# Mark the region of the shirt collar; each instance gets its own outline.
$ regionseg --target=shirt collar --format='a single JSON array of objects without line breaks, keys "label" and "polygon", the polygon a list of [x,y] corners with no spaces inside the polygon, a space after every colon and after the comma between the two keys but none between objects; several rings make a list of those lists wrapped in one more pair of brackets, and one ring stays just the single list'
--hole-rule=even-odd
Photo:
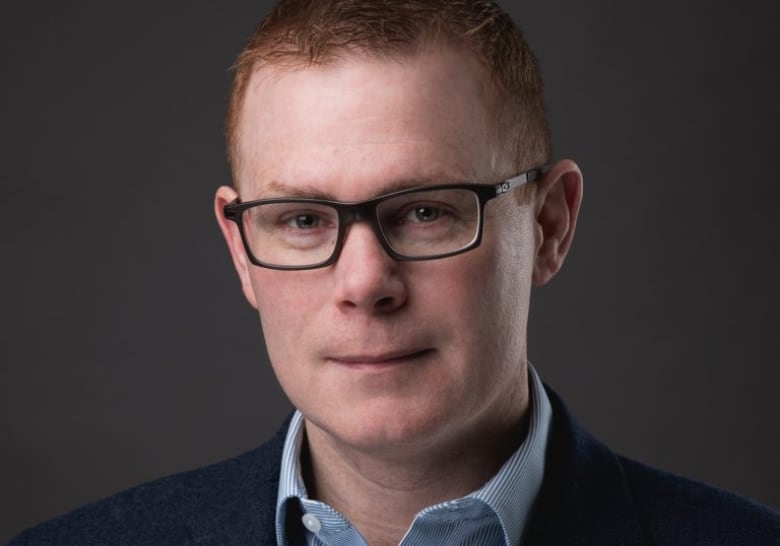
[{"label": "shirt collar", "polygon": [[468,496],[483,501],[495,511],[504,530],[507,545],[519,544],[534,502],[541,488],[544,473],[547,443],[552,416],[551,406],[540,378],[533,367],[529,364],[530,419],[526,438],[493,478],[488,481],[483,487]]},{"label": "shirt collar", "polygon": [[[534,502],[541,488],[544,472],[546,449],[552,415],[550,403],[539,376],[529,362],[530,419],[526,438],[500,469],[498,473],[479,489],[465,497],[482,501],[494,511],[501,523],[507,544],[519,544]],[[289,426],[283,450],[276,513],[276,531],[278,544],[288,544],[285,535],[287,512],[287,501],[292,498],[307,499],[308,495],[302,475],[300,455],[304,437],[304,418],[296,409]],[[443,503],[422,510],[417,516],[439,508]]]}]

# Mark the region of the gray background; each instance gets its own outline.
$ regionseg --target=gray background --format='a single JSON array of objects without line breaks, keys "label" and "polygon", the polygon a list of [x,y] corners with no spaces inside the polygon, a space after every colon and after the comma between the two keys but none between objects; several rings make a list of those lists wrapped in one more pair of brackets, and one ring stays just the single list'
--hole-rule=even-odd
[{"label": "gray background", "polygon": [[[277,425],[289,409],[265,361],[258,320],[243,299],[211,212],[213,190],[230,179],[222,152],[222,118],[230,79],[227,69],[267,2],[49,2],[4,2],[0,8],[0,121],[2,281],[0,285],[0,544],[24,527],[139,482],[227,457],[259,444]],[[586,172],[584,208],[573,251],[562,275],[534,295],[530,336],[530,358],[586,425],[614,448],[655,466],[703,480],[780,507],[778,363],[778,201],[779,53],[776,1],[711,2],[534,1],[507,5],[524,28],[543,66],[558,157],[573,156]]]}]

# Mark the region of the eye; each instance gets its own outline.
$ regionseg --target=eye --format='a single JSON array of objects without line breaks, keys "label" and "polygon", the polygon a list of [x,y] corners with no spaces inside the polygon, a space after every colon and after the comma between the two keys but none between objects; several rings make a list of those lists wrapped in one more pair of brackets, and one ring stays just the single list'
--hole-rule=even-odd
[{"label": "eye", "polygon": [[305,214],[299,214],[287,220],[286,224],[291,227],[304,230],[318,228],[322,222],[322,218],[314,214],[307,213]]},{"label": "eye", "polygon": [[308,232],[317,232],[332,229],[338,225],[338,219],[335,211],[328,210],[324,207],[315,206],[311,205],[303,207],[298,204],[283,204],[268,210],[273,213],[273,229],[278,229],[283,230],[289,233],[308,234],[312,234]]},{"label": "eye", "polygon": [[429,205],[415,205],[410,208],[403,214],[399,220],[401,222],[409,222],[424,223],[436,221],[442,214],[442,209],[438,207]]}]

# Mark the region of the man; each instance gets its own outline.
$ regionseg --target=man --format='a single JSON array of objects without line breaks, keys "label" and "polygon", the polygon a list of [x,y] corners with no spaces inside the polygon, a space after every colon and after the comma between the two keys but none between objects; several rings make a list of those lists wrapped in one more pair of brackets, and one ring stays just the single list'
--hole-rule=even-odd
[{"label": "man", "polygon": [[724,544],[777,544],[780,540],[780,515],[728,494],[661,473],[615,455],[581,429],[526,361],[526,322],[531,285],[545,285],[561,267],[574,233],[582,192],[582,175],[574,161],[552,160],[539,74],[532,55],[515,25],[491,1],[435,1],[283,0],[259,27],[238,61],[228,120],[228,146],[235,186],[218,188],[214,207],[247,300],[259,313],[271,363],[283,388],[298,411],[271,441],[252,452],[217,465],[146,484],[28,531],[13,544]]}]

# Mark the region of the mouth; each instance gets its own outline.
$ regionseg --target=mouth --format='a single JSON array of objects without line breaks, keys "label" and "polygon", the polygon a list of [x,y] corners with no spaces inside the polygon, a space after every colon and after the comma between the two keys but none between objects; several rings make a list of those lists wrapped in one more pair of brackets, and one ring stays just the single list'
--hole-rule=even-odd
[{"label": "mouth", "polygon": [[383,367],[394,366],[413,363],[421,360],[433,353],[433,349],[410,350],[396,351],[381,353],[336,355],[328,357],[328,361],[344,366],[357,369],[364,368],[374,369]]}]

